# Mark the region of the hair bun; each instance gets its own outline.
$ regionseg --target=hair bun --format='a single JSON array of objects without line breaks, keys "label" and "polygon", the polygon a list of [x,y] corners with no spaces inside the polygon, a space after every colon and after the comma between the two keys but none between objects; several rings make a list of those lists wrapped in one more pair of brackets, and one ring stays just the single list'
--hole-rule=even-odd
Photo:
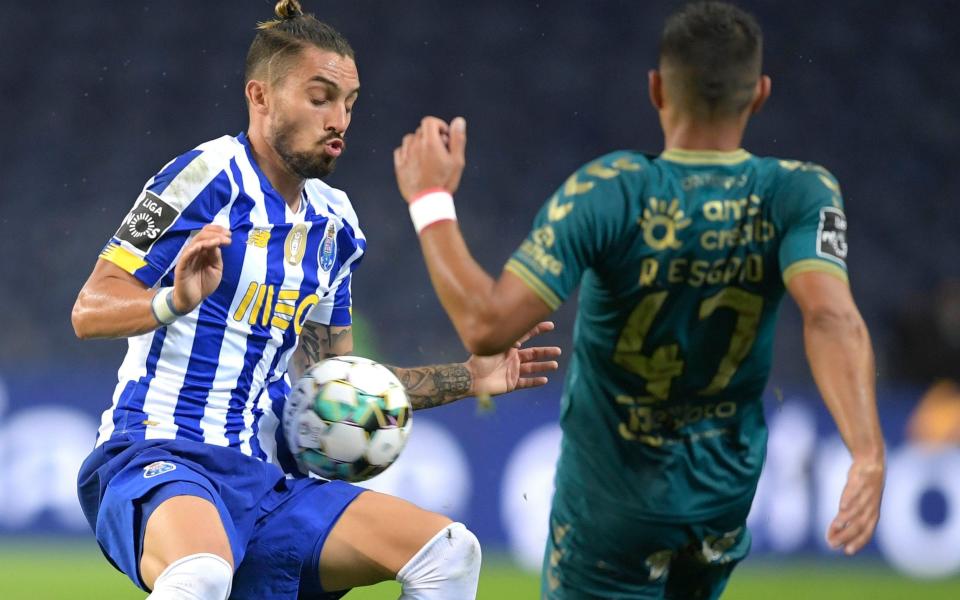
[{"label": "hair bun", "polygon": [[297,0],[279,0],[275,7],[275,14],[282,20],[294,19],[295,18],[303,15],[303,11],[299,1]]}]

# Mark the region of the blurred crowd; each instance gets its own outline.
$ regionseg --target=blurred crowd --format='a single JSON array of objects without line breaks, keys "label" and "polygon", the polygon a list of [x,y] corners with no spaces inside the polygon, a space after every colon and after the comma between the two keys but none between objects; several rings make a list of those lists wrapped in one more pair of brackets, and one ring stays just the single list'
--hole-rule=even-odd
[{"label": "blurred crowd", "polygon": [[[662,142],[646,94],[646,71],[655,64],[657,31],[675,2],[500,0],[469,4],[416,0],[399,3],[334,3],[304,0],[304,7],[343,30],[357,51],[362,90],[339,169],[329,181],[350,193],[369,241],[369,252],[354,281],[355,305],[369,352],[401,365],[457,358],[463,353],[430,288],[411,227],[392,178],[391,150],[423,114],[465,115],[470,123],[468,168],[457,205],[465,235],[484,265],[495,271],[526,233],[534,212],[573,169],[600,153],[627,147],[658,153]],[[124,344],[78,345],[69,324],[70,306],[97,256],[148,178],[170,159],[206,139],[239,132],[246,120],[242,91],[243,58],[256,21],[271,17],[272,2],[201,3],[183,0],[85,3],[83,11],[65,0],[42,3],[6,3],[0,17],[0,81],[3,157],[0,163],[0,332],[0,366],[118,363]],[[955,200],[960,194],[960,174],[953,149],[960,136],[960,71],[943,67],[958,58],[960,39],[949,30],[959,11],[950,3],[923,0],[866,11],[862,3],[819,1],[788,3],[755,0],[741,3],[756,13],[766,31],[766,71],[773,76],[773,98],[748,132],[746,147],[755,153],[811,160],[829,168],[841,182],[849,216],[851,283],[877,344],[881,383],[906,383],[925,389],[939,381],[935,395],[956,398],[960,353],[960,240]],[[781,321],[773,379],[790,384],[808,378],[796,314]],[[573,313],[561,312],[558,343],[569,340]]]}]

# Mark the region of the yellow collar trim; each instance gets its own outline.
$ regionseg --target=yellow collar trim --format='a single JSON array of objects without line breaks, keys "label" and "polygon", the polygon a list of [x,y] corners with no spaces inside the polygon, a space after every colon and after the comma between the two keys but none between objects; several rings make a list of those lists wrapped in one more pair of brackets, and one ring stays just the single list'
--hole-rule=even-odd
[{"label": "yellow collar trim", "polygon": [[743,148],[733,151],[690,150],[676,149],[665,150],[660,156],[662,159],[683,164],[698,165],[732,165],[740,163],[749,159],[753,156]]}]

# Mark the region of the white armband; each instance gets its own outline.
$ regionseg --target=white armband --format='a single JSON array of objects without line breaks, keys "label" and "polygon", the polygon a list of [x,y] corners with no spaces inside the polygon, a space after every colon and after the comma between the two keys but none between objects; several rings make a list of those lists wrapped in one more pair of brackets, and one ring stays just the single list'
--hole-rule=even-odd
[{"label": "white armband", "polygon": [[173,287],[163,287],[155,294],[151,301],[151,309],[155,318],[159,324],[165,326],[171,324],[180,317],[184,316],[185,313],[179,313],[176,309],[173,302]]},{"label": "white armband", "polygon": [[431,224],[441,221],[448,220],[456,221],[456,213],[452,195],[448,192],[438,188],[426,191],[416,198],[410,203],[409,208],[410,215],[418,235]]}]

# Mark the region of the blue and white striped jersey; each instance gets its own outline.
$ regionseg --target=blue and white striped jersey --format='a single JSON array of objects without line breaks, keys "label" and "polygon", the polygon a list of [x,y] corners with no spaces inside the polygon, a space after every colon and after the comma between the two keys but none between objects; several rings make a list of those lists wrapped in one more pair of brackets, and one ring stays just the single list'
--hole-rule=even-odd
[{"label": "blue and white striped jersey", "polygon": [[298,212],[293,213],[253,160],[246,134],[209,141],[173,160],[148,182],[136,203],[100,255],[133,275],[149,287],[173,285],[174,267],[183,248],[204,225],[214,223],[232,230],[232,243],[223,249],[223,278],[218,288],[191,313],[150,333],[129,338],[129,349],[121,366],[112,406],[103,413],[97,446],[116,436],[144,439],[183,439],[236,448],[244,454],[276,463],[279,435],[277,415],[290,388],[287,366],[306,320],[332,325],[348,325],[351,321],[351,276],[367,246],[348,196],[318,180],[307,180]]}]

